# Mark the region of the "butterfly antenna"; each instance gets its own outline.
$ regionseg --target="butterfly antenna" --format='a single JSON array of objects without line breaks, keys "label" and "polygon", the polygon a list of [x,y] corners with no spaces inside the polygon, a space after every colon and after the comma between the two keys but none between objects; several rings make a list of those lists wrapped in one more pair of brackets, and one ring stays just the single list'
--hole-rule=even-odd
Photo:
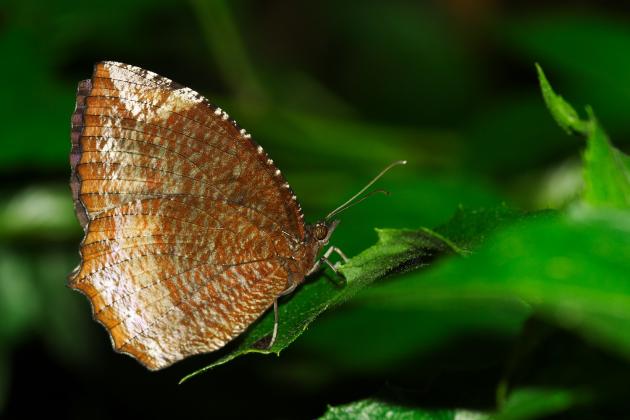
[{"label": "butterfly antenna", "polygon": [[327,220],[339,213],[352,206],[359,203],[369,197],[377,193],[382,193],[389,194],[386,190],[377,190],[370,193],[360,199],[357,202],[351,203],[364,192],[393,167],[399,165],[404,165],[408,162],[405,160],[400,160],[392,163],[385,168],[366,185],[362,189],[341,205],[329,213],[325,218]]}]

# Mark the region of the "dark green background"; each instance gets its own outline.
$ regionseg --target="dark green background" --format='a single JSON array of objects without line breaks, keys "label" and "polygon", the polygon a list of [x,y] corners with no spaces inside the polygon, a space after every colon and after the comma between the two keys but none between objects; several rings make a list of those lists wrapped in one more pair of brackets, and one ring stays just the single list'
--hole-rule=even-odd
[{"label": "dark green background", "polygon": [[458,318],[458,308],[439,307],[427,312],[424,330],[432,345],[420,346],[412,364],[389,369],[361,364],[366,349],[344,339],[344,357],[335,357],[337,331],[364,337],[378,330],[374,345],[386,360],[401,330],[388,335],[387,322],[405,323],[404,314],[353,310],[352,303],[325,316],[280,357],[247,356],[177,387],[177,379],[208,362],[209,356],[195,357],[159,373],[149,373],[130,358],[113,353],[106,332],[91,320],[88,300],[65,287],[65,277],[77,263],[81,231],[73,213],[68,181],[69,127],[77,81],[90,76],[94,62],[107,59],[145,67],[195,89],[226,110],[264,146],[293,187],[310,222],[341,203],[391,160],[408,159],[408,167],[397,168],[378,184],[392,192],[390,197],[377,196],[345,213],[332,241],[352,256],[377,240],[372,228],[434,226],[448,220],[458,207],[491,207],[504,203],[525,209],[562,208],[580,189],[579,138],[567,136],[555,126],[540,98],[533,63],[541,63],[557,89],[577,107],[590,103],[618,147],[626,150],[630,133],[630,7],[611,2],[508,1],[320,1],[316,2],[254,1],[63,1],[5,0],[0,6],[0,123],[0,413],[23,417],[41,408],[67,418],[107,418],[122,415],[156,416],[313,418],[323,413],[327,404],[345,403],[387,390],[422,390],[425,406],[492,409],[496,383],[515,337],[509,334],[463,335],[454,341],[440,334],[452,323],[465,332],[467,325]]}]

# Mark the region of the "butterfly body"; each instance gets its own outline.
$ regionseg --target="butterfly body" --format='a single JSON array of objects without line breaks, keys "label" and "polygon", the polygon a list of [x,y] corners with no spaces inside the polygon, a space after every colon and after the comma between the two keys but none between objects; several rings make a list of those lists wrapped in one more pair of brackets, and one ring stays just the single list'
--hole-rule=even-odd
[{"label": "butterfly body", "polygon": [[77,93],[76,109],[72,117],[71,185],[77,216],[85,232],[80,251],[82,264],[70,275],[69,284],[89,297],[95,318],[106,327],[116,351],[129,354],[152,370],[161,369],[188,356],[218,349],[240,334],[288,290],[293,290],[318,263],[318,254],[329,239],[337,222],[322,222],[306,226],[301,208],[290,186],[262,148],[223,111],[192,90],[141,68],[114,62],[101,62],[96,65],[91,79],[80,82]]}]

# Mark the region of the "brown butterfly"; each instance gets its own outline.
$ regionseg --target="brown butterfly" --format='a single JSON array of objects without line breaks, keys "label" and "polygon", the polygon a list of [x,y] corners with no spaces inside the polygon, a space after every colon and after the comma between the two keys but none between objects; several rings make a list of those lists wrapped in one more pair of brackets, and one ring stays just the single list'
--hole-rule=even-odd
[{"label": "brown butterfly", "polygon": [[305,224],[301,208],[290,186],[262,148],[223,111],[192,90],[144,69],[116,62],[97,63],[91,79],[79,82],[75,111],[72,116],[71,185],[76,214],[86,234],[80,247],[81,263],[70,276],[69,285],[86,295],[91,302],[94,316],[108,330],[115,350],[132,356],[151,370],[161,369],[188,356],[218,349],[237,336],[274,304],[276,318],[271,344],[277,335],[277,299],[292,291],[323,262],[335,269],[328,259],[334,251],[347,260],[339,249],[331,246],[322,257],[317,257],[339,222],[332,217],[349,206],[351,202],[381,176],[389,167],[357,194],[321,221],[311,225]]}]

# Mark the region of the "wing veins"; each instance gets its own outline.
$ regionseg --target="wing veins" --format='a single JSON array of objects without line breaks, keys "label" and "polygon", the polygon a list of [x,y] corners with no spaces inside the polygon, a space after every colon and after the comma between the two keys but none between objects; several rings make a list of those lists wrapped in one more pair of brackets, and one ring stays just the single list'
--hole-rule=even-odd
[{"label": "wing veins", "polygon": [[[211,280],[219,275],[224,273],[227,269],[227,268],[221,272],[209,277],[206,281],[203,281],[197,285],[198,287],[177,302],[176,302],[166,311],[155,319],[152,323],[148,325],[139,332],[129,337],[121,347],[122,348],[127,345],[132,341],[137,339],[138,336],[143,336],[147,338],[146,332],[155,325],[160,322],[173,310],[180,307],[185,302],[197,296],[202,287],[207,286]],[[277,270],[282,267],[279,265],[270,273],[265,277],[270,277],[277,272]],[[271,257],[267,259],[256,261],[250,261],[248,264],[265,261],[276,257]],[[238,304],[238,299],[234,303]]]},{"label": "wing veins", "polygon": [[[106,139],[110,139],[115,141],[127,141],[141,143],[164,150],[169,153],[173,153],[194,166],[199,172],[201,174],[205,177],[207,174],[203,169],[187,156],[183,154],[178,152],[173,149],[149,142],[140,140],[123,137],[92,136],[83,136],[83,138]],[[160,156],[156,156],[135,152],[138,154],[144,156],[151,157],[157,159],[164,160]],[[104,153],[99,150],[85,150],[84,148],[83,152]],[[114,150],[120,152],[127,152],[127,150]]]},{"label": "wing veins", "polygon": [[[97,98],[104,98],[132,102],[145,105],[155,110],[159,110],[166,113],[180,117],[184,120],[194,123],[200,128],[208,130],[208,131],[216,129],[197,119],[191,118],[183,114],[168,109],[164,109],[149,102],[120,96],[108,95],[94,95],[90,94],[90,97]],[[157,91],[161,90],[168,93],[173,92],[172,90],[158,88]],[[217,122],[222,121],[219,117],[211,113]],[[222,131],[226,136],[231,136],[224,128]],[[91,107],[90,108],[102,109],[107,107]],[[166,127],[160,124],[154,124],[161,127]],[[167,100],[164,104],[168,104]]]},{"label": "wing veins", "polygon": [[[84,115],[106,118],[110,120],[118,122],[125,120],[136,122],[140,122],[144,125],[160,128],[168,131],[176,137],[180,136],[185,137],[204,145],[209,146],[215,149],[231,156],[237,156],[236,154],[222,149],[207,141],[209,139],[196,137],[182,132],[176,131],[166,126],[161,125],[148,122],[145,120],[130,118],[122,118],[100,113],[91,113],[87,111],[106,110],[113,110],[113,108],[91,106],[85,109]],[[92,125],[84,124],[83,129],[91,127],[96,128],[121,128],[127,130],[134,131],[148,135],[152,135],[144,131],[129,127],[130,128],[124,127],[121,123],[117,126],[111,125]],[[167,140],[162,136],[155,136]]]},{"label": "wing veins", "polygon": [[[165,199],[165,197],[194,197],[206,199],[209,201],[221,202],[238,207],[246,208],[256,213],[266,219],[277,228],[279,232],[285,232],[280,225],[275,221],[273,219],[257,209],[242,204],[244,203],[233,202],[228,200],[224,201],[215,199],[209,196],[179,193],[163,194],[159,195],[153,194],[140,194],[132,192],[92,192],[88,193],[80,193],[79,198],[83,195],[138,195],[145,196],[140,201],[152,199]],[[128,201],[121,205],[111,206],[97,212],[93,212],[95,217],[103,213],[116,208],[119,208],[126,203],[130,203],[133,201]],[[299,239],[292,234],[289,235],[294,241]],[[253,223],[253,225],[257,226],[252,220],[244,216],[243,217]],[[264,230],[260,230],[268,233],[272,233]]]}]

